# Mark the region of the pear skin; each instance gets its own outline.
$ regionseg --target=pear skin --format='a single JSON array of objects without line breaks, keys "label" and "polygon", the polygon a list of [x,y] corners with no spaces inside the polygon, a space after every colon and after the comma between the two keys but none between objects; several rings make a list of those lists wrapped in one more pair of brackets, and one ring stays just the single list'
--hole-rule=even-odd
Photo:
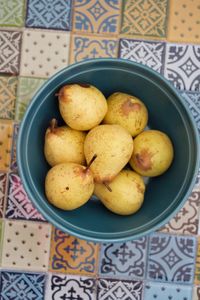
[{"label": "pear skin", "polygon": [[113,181],[109,183],[109,189],[103,184],[95,183],[94,193],[101,201],[105,207],[114,213],[121,215],[129,215],[134,213],[138,211],[142,205],[143,201],[144,201],[145,185],[141,176],[134,172],[130,170],[122,170],[114,179]]},{"label": "pear skin", "polygon": [[132,156],[130,160],[130,164],[133,169],[138,173],[143,176],[147,176],[151,177],[158,176],[164,173],[170,166],[172,162],[174,154],[173,146],[171,141],[169,137],[164,133],[160,131],[156,130],[147,130],[138,135],[134,140],[134,148]]}]

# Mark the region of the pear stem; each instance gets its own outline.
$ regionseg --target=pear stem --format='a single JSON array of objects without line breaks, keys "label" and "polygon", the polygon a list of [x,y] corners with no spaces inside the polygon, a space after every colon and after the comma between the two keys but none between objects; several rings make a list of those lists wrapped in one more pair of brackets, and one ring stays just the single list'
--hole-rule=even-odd
[{"label": "pear stem", "polygon": [[104,186],[108,189],[109,192],[112,192],[112,190],[108,184],[107,182],[103,182]]},{"label": "pear stem", "polygon": [[87,166],[85,170],[86,172],[88,170],[97,157],[97,154],[94,154],[94,155]]},{"label": "pear stem", "polygon": [[54,117],[50,122],[50,129],[52,133],[55,132],[56,127],[57,129],[57,124],[58,124],[56,119]]}]

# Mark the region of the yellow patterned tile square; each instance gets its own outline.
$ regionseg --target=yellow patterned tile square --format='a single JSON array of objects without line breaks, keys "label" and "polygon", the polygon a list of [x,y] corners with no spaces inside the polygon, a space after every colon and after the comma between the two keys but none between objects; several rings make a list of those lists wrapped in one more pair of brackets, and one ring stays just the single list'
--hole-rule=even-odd
[{"label": "yellow patterned tile square", "polygon": [[170,3],[169,17],[168,28],[168,40],[170,41],[189,42],[196,43],[200,43],[200,1],[198,0],[192,1],[194,0],[171,0]]},{"label": "yellow patterned tile square", "polygon": [[2,171],[6,171],[9,169],[11,157],[12,136],[13,130],[13,126],[11,121],[5,120],[0,120],[0,170]]},{"label": "yellow patterned tile square", "polygon": [[196,264],[195,279],[195,284],[199,285],[200,283],[200,235],[198,238],[198,248],[196,258]]},{"label": "yellow patterned tile square", "polygon": [[121,33],[125,35],[137,36],[141,36],[161,38],[166,36],[166,27],[168,7],[168,0],[125,0],[123,7],[123,12]]}]

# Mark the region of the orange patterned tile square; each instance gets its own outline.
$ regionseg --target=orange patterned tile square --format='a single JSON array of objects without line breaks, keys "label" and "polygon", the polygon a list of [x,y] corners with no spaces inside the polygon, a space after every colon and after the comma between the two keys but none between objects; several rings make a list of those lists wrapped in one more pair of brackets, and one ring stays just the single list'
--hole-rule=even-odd
[{"label": "orange patterned tile square", "polygon": [[180,0],[178,1],[170,1],[169,21],[168,24],[168,39],[171,41],[189,42],[196,43],[200,43],[200,2],[199,0],[195,1],[189,0]]},{"label": "orange patterned tile square", "polygon": [[93,33],[112,34],[118,34],[119,30],[120,20],[121,0],[110,1],[106,0],[87,0],[85,1],[75,0],[74,8],[73,21],[73,30],[77,32]]},{"label": "orange patterned tile square", "polygon": [[50,263],[50,270],[54,272],[65,273],[81,274],[88,275],[95,275],[97,272],[97,264],[99,245],[95,243],[89,242],[75,237],[65,233],[58,229],[54,228],[52,234],[51,246]]},{"label": "orange patterned tile square", "polygon": [[94,35],[81,35],[75,34],[73,35],[72,36],[71,42],[70,57],[70,63],[78,62],[86,59],[93,58],[113,57],[117,57],[118,47],[118,42],[117,38],[112,38],[102,37]]},{"label": "orange patterned tile square", "polygon": [[0,170],[5,171],[6,171],[9,169],[11,157],[12,136],[13,130],[13,125],[11,121],[5,120],[0,120]]},{"label": "orange patterned tile square", "polygon": [[198,284],[199,286],[200,282],[200,235],[198,238],[198,247],[196,257],[196,263],[195,278],[195,284]]}]

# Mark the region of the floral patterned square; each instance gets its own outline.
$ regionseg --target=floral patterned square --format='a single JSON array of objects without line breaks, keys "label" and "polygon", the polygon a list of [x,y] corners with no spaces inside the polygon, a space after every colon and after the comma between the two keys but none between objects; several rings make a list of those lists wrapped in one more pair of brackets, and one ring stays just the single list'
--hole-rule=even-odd
[{"label": "floral patterned square", "polygon": [[7,119],[12,119],[14,118],[15,104],[16,97],[17,83],[17,77],[13,76],[0,76],[0,118]]},{"label": "floral patterned square", "polygon": [[50,270],[54,272],[67,273],[81,274],[88,275],[95,275],[97,270],[97,264],[98,246],[96,243],[85,241],[65,233],[58,229],[54,228],[52,234],[51,246],[50,265]]},{"label": "floral patterned square", "polygon": [[144,278],[145,274],[146,248],[147,250],[147,239],[148,238],[144,237],[139,239],[124,243],[109,243],[101,245],[100,262],[99,271],[101,276],[121,278],[125,278],[129,280],[135,278],[141,279]]},{"label": "floral patterned square", "polygon": [[0,18],[0,26],[22,27],[24,23],[24,17],[25,5],[24,0],[3,0],[1,1]]}]

